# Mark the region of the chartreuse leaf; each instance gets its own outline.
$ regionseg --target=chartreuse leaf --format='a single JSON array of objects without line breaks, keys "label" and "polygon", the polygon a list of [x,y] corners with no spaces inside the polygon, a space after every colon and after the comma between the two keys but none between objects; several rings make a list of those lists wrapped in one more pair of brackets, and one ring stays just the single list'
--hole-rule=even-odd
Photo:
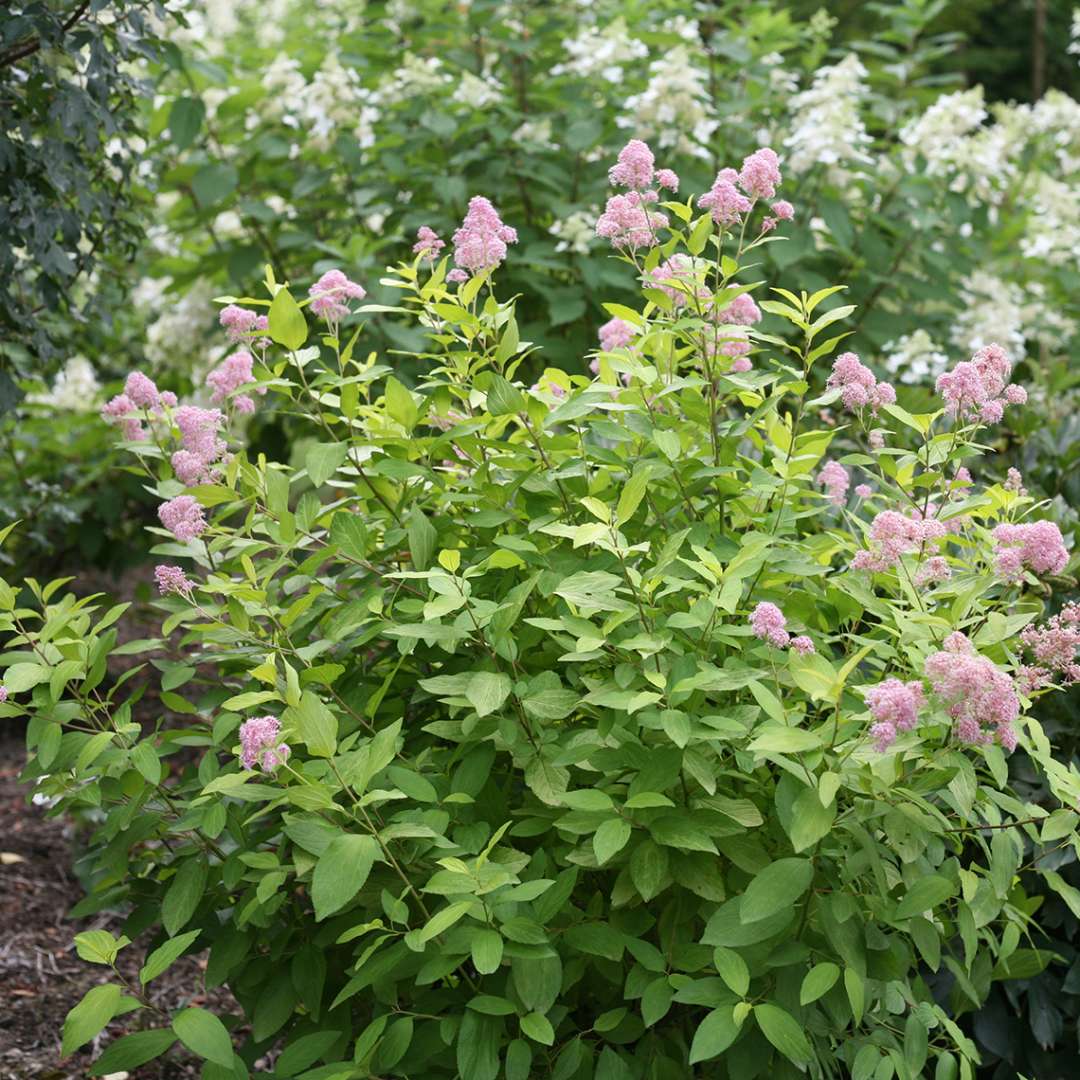
[{"label": "chartreuse leaf", "polygon": [[151,953],[139,974],[140,983],[145,984],[162,973],[178,958],[184,953],[187,948],[200,935],[201,931],[197,929],[170,939]]},{"label": "chartreuse leaf", "polygon": [[308,331],[304,314],[286,288],[280,288],[274,297],[268,313],[270,338],[294,352],[301,348],[307,339]]},{"label": "chartreuse leaf", "polygon": [[753,1006],[754,1016],[762,1032],[771,1044],[782,1054],[797,1065],[810,1064],[814,1059],[814,1054],[801,1026],[790,1013],[772,1003],[764,1003]]},{"label": "chartreuse leaf", "polygon": [[702,1020],[694,1035],[690,1050],[689,1061],[691,1065],[717,1057],[732,1045],[739,1034],[740,1028],[735,1022],[732,1006],[726,1005],[714,1009]]},{"label": "chartreuse leaf", "polygon": [[211,1013],[199,1007],[190,1007],[181,1011],[173,1018],[172,1027],[179,1040],[192,1052],[209,1061],[224,1067],[231,1068],[234,1060],[234,1051],[229,1033],[219,1018]]},{"label": "chartreuse leaf", "polygon": [[718,973],[731,990],[741,997],[745,996],[749,988],[750,974],[746,962],[740,954],[734,950],[719,945],[714,951],[714,965]]},{"label": "chartreuse leaf", "polygon": [[321,921],[340,910],[352,900],[365,883],[380,852],[378,843],[373,836],[348,833],[335,837],[321,855],[313,873],[311,895],[317,921]]},{"label": "chartreuse leaf", "polygon": [[599,863],[603,865],[623,848],[629,840],[631,833],[631,827],[629,823],[620,817],[603,822],[598,828],[593,838],[594,852]]},{"label": "chartreuse leaf", "polygon": [[63,1025],[62,1042],[62,1056],[66,1057],[95,1037],[115,1016],[121,1004],[122,991],[119,985],[105,984],[90,989],[78,1004],[68,1013]]}]

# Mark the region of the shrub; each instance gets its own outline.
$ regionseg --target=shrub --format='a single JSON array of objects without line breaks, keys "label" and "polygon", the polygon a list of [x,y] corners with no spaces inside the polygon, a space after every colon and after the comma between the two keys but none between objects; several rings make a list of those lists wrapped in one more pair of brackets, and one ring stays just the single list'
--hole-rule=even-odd
[{"label": "shrub", "polygon": [[[120,607],[104,613],[31,580],[26,601],[4,586],[6,714],[28,713],[29,776],[64,810],[93,809],[91,910],[123,906],[125,935],[80,934],[80,956],[108,967],[138,933],[150,935],[143,985],[184,952],[208,950],[206,983],[229,985],[244,1014],[223,1020],[194,1004],[108,1046],[94,1073],[131,1068],[180,1042],[206,1059],[206,1077],[245,1076],[259,1055],[277,1053],[274,1076],[618,1077],[712,1076],[972,1077],[978,1053],[960,1024],[996,983],[1041,972],[1052,956],[1037,948],[1029,883],[1038,878],[1080,911],[1080,894],[1038,860],[1075,842],[1080,776],[1057,760],[1029,705],[1073,673],[1061,639],[1076,610],[1024,639],[1071,556],[1017,481],[973,483],[969,474],[989,427],[1022,408],[1005,350],[989,345],[948,373],[933,412],[912,414],[854,353],[837,354],[852,310],[833,288],[755,294],[754,264],[785,228],[776,155],[761,149],[695,201],[661,197],[679,184],[638,141],[621,153],[600,226],[644,303],[610,306],[593,377],[548,367],[532,386],[517,377],[534,350],[492,282],[512,237],[491,202],[478,198],[444,258],[426,234],[417,257],[384,279],[428,336],[414,388],[362,347],[352,316],[381,314],[344,275],[324,275],[302,300],[267,273],[267,299],[227,300],[269,317],[225,316],[246,356],[220,369],[217,410],[178,405],[137,372],[108,408],[159,499],[163,639],[179,631],[183,657],[155,656],[162,642],[135,643],[159,669],[165,716],[140,725],[137,679],[105,680]],[[317,433],[298,469],[250,456],[226,439],[232,417],[257,406],[253,389],[275,393]],[[89,993],[65,1024],[66,1053],[88,1041],[118,1012],[144,1006],[143,990],[112,979]],[[1008,753],[1023,754],[1053,794],[1038,804],[1010,788]]]}]

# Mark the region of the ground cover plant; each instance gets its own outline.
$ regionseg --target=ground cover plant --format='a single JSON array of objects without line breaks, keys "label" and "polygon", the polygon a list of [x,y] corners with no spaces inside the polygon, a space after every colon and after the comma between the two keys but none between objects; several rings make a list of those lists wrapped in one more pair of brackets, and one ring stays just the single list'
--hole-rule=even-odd
[{"label": "ground cover plant", "polygon": [[[138,1011],[143,1028],[106,1047],[94,1074],[133,1068],[181,1044],[206,1060],[204,1075],[351,1076],[542,1077],[973,1076],[980,1059],[968,1022],[996,985],[1035,977],[1055,959],[1037,930],[1042,892],[1080,912],[1080,894],[1043,857],[1075,846],[1080,771],[1055,755],[1034,706],[1077,678],[1080,607],[1059,600],[1076,562],[1059,527],[987,445],[1029,405],[1007,349],[991,341],[947,364],[927,411],[911,412],[848,344],[860,314],[841,286],[764,285],[765,255],[798,237],[800,206],[785,199],[779,156],[763,146],[695,190],[638,139],[608,162],[611,190],[593,225],[635,303],[608,303],[595,350],[571,370],[549,365],[524,334],[501,280],[520,243],[515,222],[480,194],[451,238],[421,226],[412,255],[378,283],[394,303],[368,303],[374,285],[327,268],[307,288],[267,272],[261,288],[217,302],[228,356],[208,374],[208,406],[186,403],[137,370],[104,409],[156,506],[163,636],[118,647],[147,663],[106,681],[122,606],[104,610],[57,582],[0,588],[5,714],[28,716],[29,775],[41,795],[88,822],[89,910],[126,909],[124,934],[82,933],[78,953],[106,975],[67,1018],[64,1051],[86,1044],[118,1013]],[[195,1004],[161,1015],[142,990],[183,954],[206,952],[206,984],[229,986],[243,1015],[221,1017]],[[305,434],[302,459],[289,465],[249,451],[234,432],[272,402]],[[407,386],[393,360],[366,347],[370,325],[409,319],[423,336]],[[177,721],[145,730],[131,717],[149,678]],[[138,984],[117,974],[116,957],[141,933],[153,939]],[[1010,775],[1018,760],[1042,788],[1030,799]],[[161,641],[178,633],[185,659],[161,659]]]}]

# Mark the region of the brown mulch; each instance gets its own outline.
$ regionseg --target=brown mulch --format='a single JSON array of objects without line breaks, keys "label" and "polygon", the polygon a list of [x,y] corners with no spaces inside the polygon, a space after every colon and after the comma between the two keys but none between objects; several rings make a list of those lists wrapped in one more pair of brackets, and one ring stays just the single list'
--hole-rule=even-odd
[{"label": "brown mulch", "polygon": [[[100,928],[121,934],[122,913],[108,912],[81,920],[70,920],[68,913],[84,894],[71,870],[78,840],[72,825],[62,817],[49,817],[48,808],[30,803],[31,787],[17,779],[26,759],[22,722],[0,721],[0,928],[0,987],[0,1080],[86,1080],[91,1063],[113,1039],[142,1027],[161,1026],[160,1019],[143,1008],[118,1018],[90,1044],[66,1060],[61,1060],[61,1033],[66,1014],[92,986],[109,980],[109,969],[80,960],[72,943],[75,933]],[[184,957],[148,986],[151,1003],[167,1011],[193,1004],[205,1005],[219,1014],[237,1008],[226,990],[205,991],[199,957]],[[200,1075],[201,1063],[177,1045],[163,1058],[127,1073],[115,1074],[116,1080],[189,1080]],[[159,620],[135,604],[123,621],[121,640],[156,636]],[[117,964],[124,977],[137,987],[139,971],[149,949],[146,935],[123,950]],[[126,575],[106,591],[124,600],[144,595],[149,571],[145,569]],[[94,582],[93,592],[104,587]]]}]

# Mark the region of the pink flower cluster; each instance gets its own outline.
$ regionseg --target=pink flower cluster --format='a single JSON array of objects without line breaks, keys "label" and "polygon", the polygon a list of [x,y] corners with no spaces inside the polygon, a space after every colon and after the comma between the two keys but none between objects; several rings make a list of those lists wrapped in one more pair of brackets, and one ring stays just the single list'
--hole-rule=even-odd
[{"label": "pink flower cluster", "polygon": [[646,279],[646,283],[655,285],[674,302],[675,307],[685,306],[694,295],[703,300],[709,296],[708,290],[702,285],[695,286],[695,270],[693,261],[688,255],[677,253],[661,263],[652,270]]},{"label": "pink flower cluster", "polygon": [[162,504],[158,509],[158,516],[163,526],[171,532],[177,540],[185,543],[195,539],[203,533],[208,526],[201,506],[193,496],[181,495]]},{"label": "pink flower cluster", "polygon": [[925,662],[925,674],[935,695],[944,703],[953,722],[954,733],[961,742],[978,745],[991,743],[996,738],[1006,750],[1014,750],[1018,740],[1013,725],[1020,712],[1019,699],[1012,679],[1000,670],[988,659],[978,654],[965,635],[957,631],[948,635],[943,644],[943,649],[930,655]]},{"label": "pink flower cluster", "polygon": [[[228,356],[214,369],[207,375],[206,382],[212,389],[211,402],[216,404],[225,401],[236,389],[255,381],[253,370],[254,359],[247,350],[239,350]],[[247,394],[235,397],[233,404],[239,413],[252,413],[255,408],[254,400]],[[265,394],[265,388],[259,388],[260,394]]]},{"label": "pink flower cluster", "polygon": [[507,245],[517,243],[517,230],[504,224],[491,201],[482,196],[474,196],[469,202],[467,212],[462,224],[453,235],[455,270],[448,275],[448,280],[465,281],[469,275],[496,269],[507,256]]},{"label": "pink flower cluster", "polygon": [[1026,567],[1036,574],[1059,574],[1069,562],[1069,554],[1058,526],[1053,522],[1042,520],[1028,523],[998,525],[991,533],[996,545],[994,556],[996,573],[1005,580],[1014,583],[1019,582]]},{"label": "pink flower cluster", "polygon": [[422,261],[433,262],[438,257],[439,253],[445,246],[445,242],[427,225],[420,227],[417,232],[417,238],[412,249],[413,253],[419,256]]},{"label": "pink flower cluster", "polygon": [[8,688],[6,686],[0,685],[0,704],[4,703],[8,700],[9,694]]},{"label": "pink flower cluster", "polygon": [[677,191],[679,183],[677,175],[670,169],[655,170],[655,158],[647,143],[632,138],[620,152],[616,164],[609,169],[609,180],[612,185],[629,188],[627,193],[610,196],[596,226],[596,234],[610,241],[615,248],[633,250],[654,245],[657,241],[657,232],[669,223],[664,214],[649,209],[649,205],[659,201],[659,188]]},{"label": "pink flower cluster", "polygon": [[939,376],[936,382],[936,390],[944,397],[946,414],[973,422],[995,423],[1001,420],[1006,406],[1024,404],[1027,399],[1027,390],[1016,384],[1007,384],[1011,371],[1011,363],[1006,352],[1000,345],[990,344],[978,350],[970,361],[958,363],[952,370]]},{"label": "pink flower cluster", "polygon": [[[735,226],[750,211],[757,200],[772,198],[781,180],[778,157],[771,148],[763,147],[745,158],[740,171],[725,167],[717,175],[710,190],[698,198],[698,208],[709,210],[715,223],[721,226]],[[795,216],[792,204],[784,200],[779,200],[771,206],[772,216],[765,218],[762,224],[762,232],[768,232],[775,228],[779,220],[790,220]]]},{"label": "pink flower cluster", "polygon": [[160,565],[155,568],[154,574],[160,595],[178,594],[187,597],[192,591],[195,585],[187,577],[183,569],[179,567],[167,565]]},{"label": "pink flower cluster", "polygon": [[951,578],[952,571],[947,559],[943,556],[938,555],[928,558],[915,573],[914,584],[919,587],[934,584]]},{"label": "pink flower cluster", "polygon": [[830,502],[837,506],[842,506],[845,502],[850,480],[847,470],[837,462],[829,460],[820,470],[816,480],[817,484],[824,487]]},{"label": "pink flower cluster", "polygon": [[175,407],[177,403],[176,395],[169,391],[159,392],[154,382],[142,372],[133,372],[128,375],[123,392],[109,400],[101,409],[102,418],[108,423],[120,424],[123,436],[127,441],[145,441],[149,436],[142,423],[143,419],[158,420],[163,414],[163,409]]},{"label": "pink flower cluster", "polygon": [[[255,333],[267,331],[269,323],[268,316],[260,315],[256,312],[230,303],[220,311],[219,318],[220,325],[226,329],[229,341],[233,343],[252,338]],[[270,342],[266,339],[260,339],[259,346],[265,348]]]},{"label": "pink flower cluster", "polygon": [[875,417],[882,405],[896,403],[896,392],[889,383],[877,381],[871,370],[862,364],[855,352],[844,352],[837,357],[826,383],[827,389],[840,389],[843,405],[852,412],[868,406]]},{"label": "pink flower cluster", "polygon": [[280,722],[276,717],[270,716],[250,718],[242,724],[239,731],[241,746],[240,760],[245,769],[253,769],[257,766],[265,772],[272,772],[289,758],[290,749],[286,743],[280,740]]},{"label": "pink flower cluster", "polygon": [[762,313],[750,293],[742,293],[736,297],[728,304],[722,308],[714,310],[712,317],[718,324],[749,326],[760,322],[762,318]]},{"label": "pink flower cluster", "polygon": [[896,678],[890,678],[865,692],[865,699],[874,722],[870,730],[878,751],[883,752],[895,742],[898,731],[912,731],[918,723],[918,713],[924,703],[923,687],[920,681],[903,682]]},{"label": "pink flower cluster", "polygon": [[851,564],[852,569],[884,572],[896,566],[904,554],[915,551],[931,541],[943,538],[948,530],[944,524],[932,517],[921,519],[906,516],[894,510],[886,510],[876,515],[871,525],[869,537],[870,547],[857,552]]},{"label": "pink flower cluster", "polygon": [[1022,668],[1020,678],[1023,689],[1027,692],[1049,685],[1055,674],[1060,674],[1064,683],[1068,685],[1080,682],[1080,665],[1077,661],[1077,653],[1080,649],[1080,603],[1072,601],[1065,605],[1061,611],[1039,626],[1028,626],[1021,633],[1020,638],[1026,648],[1033,654],[1037,665]]},{"label": "pink flower cluster", "polygon": [[598,332],[600,347],[603,351],[610,351],[629,346],[636,336],[636,330],[633,325],[617,317],[613,317],[599,328]]},{"label": "pink flower cluster", "polygon": [[750,625],[755,636],[777,648],[790,648],[803,656],[816,652],[813,640],[804,634],[792,638],[786,628],[786,618],[780,608],[770,602],[759,602],[750,616]]},{"label": "pink flower cluster", "polygon": [[214,466],[225,454],[228,444],[218,435],[226,419],[219,409],[204,409],[194,406],[183,406],[175,411],[174,420],[181,433],[181,448],[172,454],[171,463],[177,478],[187,487],[213,480],[215,476]]},{"label": "pink flower cluster", "polygon": [[312,312],[324,318],[331,325],[338,323],[349,314],[350,309],[347,301],[366,297],[366,291],[360,284],[351,281],[341,269],[332,269],[323,274],[309,289],[309,295],[312,299],[310,306]]}]

